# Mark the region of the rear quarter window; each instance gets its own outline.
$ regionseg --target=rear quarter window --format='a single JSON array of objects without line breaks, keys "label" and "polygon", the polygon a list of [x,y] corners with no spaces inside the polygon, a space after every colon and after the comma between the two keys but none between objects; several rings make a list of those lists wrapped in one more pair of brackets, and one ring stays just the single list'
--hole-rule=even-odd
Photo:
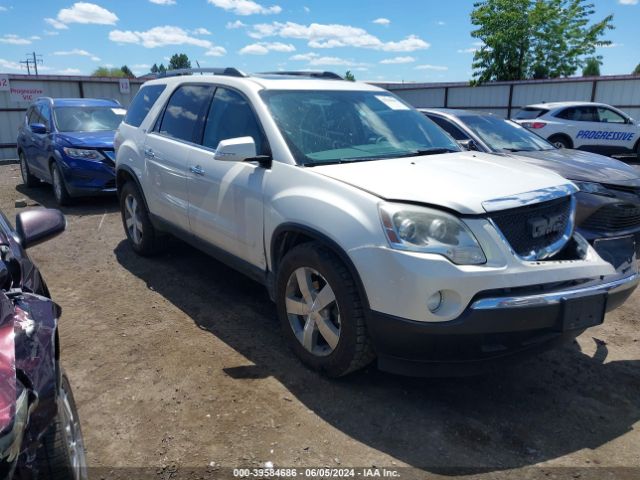
[{"label": "rear quarter window", "polygon": [[165,85],[150,85],[141,88],[132,101],[125,116],[124,123],[138,128],[147,115],[150,110],[166,87]]}]

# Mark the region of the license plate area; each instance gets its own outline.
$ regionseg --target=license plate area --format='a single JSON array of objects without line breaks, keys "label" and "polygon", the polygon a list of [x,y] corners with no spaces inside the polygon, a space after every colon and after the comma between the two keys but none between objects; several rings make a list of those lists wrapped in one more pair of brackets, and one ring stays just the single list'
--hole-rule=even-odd
[{"label": "license plate area", "polygon": [[603,293],[594,295],[592,294],[579,297],[565,298],[562,302],[562,318],[560,324],[560,330],[566,331],[583,329],[601,324],[604,320],[606,305],[607,293]]}]

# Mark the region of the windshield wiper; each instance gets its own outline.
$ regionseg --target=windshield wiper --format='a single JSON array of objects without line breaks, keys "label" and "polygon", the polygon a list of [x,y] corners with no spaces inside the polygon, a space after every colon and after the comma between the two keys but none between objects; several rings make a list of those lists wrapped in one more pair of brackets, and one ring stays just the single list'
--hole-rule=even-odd
[{"label": "windshield wiper", "polygon": [[395,156],[392,158],[401,158],[419,156],[432,155],[448,153],[454,153],[459,151],[454,149],[449,148],[439,147],[432,147],[434,148],[421,149],[410,152],[406,154]]}]

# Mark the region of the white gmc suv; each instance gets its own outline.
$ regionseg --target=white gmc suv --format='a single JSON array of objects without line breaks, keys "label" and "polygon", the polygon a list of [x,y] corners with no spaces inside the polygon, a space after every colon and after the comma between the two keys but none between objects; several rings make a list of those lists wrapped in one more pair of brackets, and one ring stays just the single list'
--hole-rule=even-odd
[{"label": "white gmc suv", "polygon": [[178,236],[265,284],[274,300],[286,339],[302,362],[333,377],[347,374],[377,359],[380,368],[399,373],[436,375],[471,371],[512,355],[539,350],[602,322],[606,311],[616,308],[632,293],[639,280],[634,253],[629,251],[629,261],[616,271],[574,230],[575,186],[560,176],[509,158],[459,150],[453,139],[417,111],[387,91],[365,84],[345,81],[327,72],[246,75],[235,69],[209,69],[209,75],[171,75],[144,83],[116,134],[117,183],[124,227],[132,249],[144,256],[160,250],[166,233]]}]

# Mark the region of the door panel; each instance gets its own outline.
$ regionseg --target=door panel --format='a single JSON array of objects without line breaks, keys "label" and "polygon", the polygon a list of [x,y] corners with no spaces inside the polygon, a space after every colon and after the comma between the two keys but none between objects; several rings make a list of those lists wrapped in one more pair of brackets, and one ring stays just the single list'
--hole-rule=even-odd
[{"label": "door panel", "polygon": [[263,238],[263,186],[268,170],[250,163],[222,161],[213,159],[215,149],[221,140],[245,136],[253,137],[259,154],[264,153],[267,148],[261,128],[249,104],[243,96],[236,92],[225,88],[217,88],[204,124],[202,139],[202,148],[192,151],[189,158],[189,219],[191,230],[197,237],[261,268],[266,267]]},{"label": "door panel", "polygon": [[637,127],[626,122],[626,118],[611,109],[599,107],[598,112],[600,123],[600,129],[603,133],[600,136],[600,142],[603,146],[612,148],[619,152],[631,151],[633,148],[637,139],[636,137]]}]

